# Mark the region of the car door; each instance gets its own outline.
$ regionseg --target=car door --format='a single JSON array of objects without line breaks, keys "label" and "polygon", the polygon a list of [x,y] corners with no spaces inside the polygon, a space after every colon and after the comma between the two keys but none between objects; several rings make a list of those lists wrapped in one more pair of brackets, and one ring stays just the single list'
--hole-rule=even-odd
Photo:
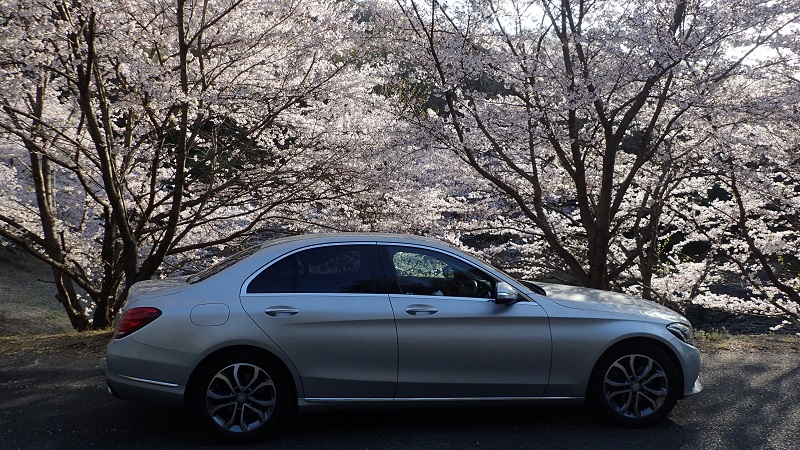
[{"label": "car door", "polygon": [[548,319],[542,307],[533,301],[523,301],[508,305],[497,304],[492,299],[497,280],[463,259],[441,251],[412,246],[386,245],[382,249],[384,264],[387,269],[388,287],[397,325],[399,353],[399,366],[397,398],[482,398],[535,397],[542,395],[548,383],[551,358],[551,340]]},{"label": "car door", "polygon": [[242,289],[241,302],[245,310],[258,325],[288,356],[299,372],[305,398],[393,398],[397,380],[397,342],[393,314],[380,269],[376,244],[330,245],[305,249],[286,255],[250,278]]}]

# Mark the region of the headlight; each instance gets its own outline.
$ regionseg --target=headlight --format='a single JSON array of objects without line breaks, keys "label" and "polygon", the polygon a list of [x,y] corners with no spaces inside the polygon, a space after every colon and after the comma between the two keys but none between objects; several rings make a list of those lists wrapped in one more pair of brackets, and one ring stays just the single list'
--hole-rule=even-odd
[{"label": "headlight", "polygon": [[667,326],[668,330],[679,339],[684,342],[688,344],[693,345],[693,332],[691,327],[685,324],[681,323],[672,323]]}]

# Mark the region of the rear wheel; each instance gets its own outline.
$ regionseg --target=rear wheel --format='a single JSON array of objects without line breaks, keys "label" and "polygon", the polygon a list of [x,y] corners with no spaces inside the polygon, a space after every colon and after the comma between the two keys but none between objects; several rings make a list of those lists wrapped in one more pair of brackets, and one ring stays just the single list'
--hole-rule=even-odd
[{"label": "rear wheel", "polygon": [[221,438],[231,442],[251,442],[262,439],[275,432],[285,420],[290,409],[291,393],[290,383],[285,373],[279,365],[267,359],[249,355],[243,352],[237,352],[211,360],[202,367],[192,388],[192,408],[208,431]]},{"label": "rear wheel", "polygon": [[644,427],[651,426],[665,418],[676,404],[678,393],[678,372],[672,360],[660,348],[648,343],[631,343],[613,349],[605,354],[598,362],[590,382],[590,400],[594,408],[605,418],[618,425],[629,427]]}]

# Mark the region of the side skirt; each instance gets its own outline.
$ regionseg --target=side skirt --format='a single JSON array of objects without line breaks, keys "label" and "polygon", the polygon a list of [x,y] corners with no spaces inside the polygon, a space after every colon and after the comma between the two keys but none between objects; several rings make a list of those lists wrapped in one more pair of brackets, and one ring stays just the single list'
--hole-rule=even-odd
[{"label": "side skirt", "polygon": [[298,398],[298,407],[302,410],[328,410],[373,409],[377,408],[396,409],[428,408],[437,407],[445,408],[452,407],[510,406],[559,404],[564,405],[578,405],[584,403],[585,397],[479,397],[475,398]]}]

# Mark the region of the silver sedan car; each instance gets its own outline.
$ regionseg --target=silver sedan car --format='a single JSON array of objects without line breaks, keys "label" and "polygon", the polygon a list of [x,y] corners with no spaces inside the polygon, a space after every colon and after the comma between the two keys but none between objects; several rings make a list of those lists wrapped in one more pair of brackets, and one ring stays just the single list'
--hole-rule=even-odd
[{"label": "silver sedan car", "polygon": [[246,250],[194,276],[141,282],[133,285],[107,352],[107,380],[110,393],[125,399],[189,407],[211,433],[233,442],[258,440],[277,430],[296,408],[365,405],[375,406],[507,403],[590,403],[601,416],[620,426],[645,427],[664,419],[679,399],[700,392],[700,354],[693,345],[692,328],[683,316],[651,302],[611,292],[517,281],[491,266],[435,240],[409,236],[349,233],[309,235],[276,240]]}]

